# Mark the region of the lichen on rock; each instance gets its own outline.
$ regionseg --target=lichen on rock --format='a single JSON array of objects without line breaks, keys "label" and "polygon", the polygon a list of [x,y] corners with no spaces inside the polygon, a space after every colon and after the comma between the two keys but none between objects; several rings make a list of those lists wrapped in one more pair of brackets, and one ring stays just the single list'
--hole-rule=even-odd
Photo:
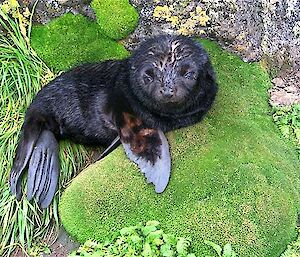
[{"label": "lichen on rock", "polygon": [[188,2],[175,1],[168,5],[163,5],[157,0],[157,4],[154,9],[152,14],[154,18],[158,21],[168,22],[171,26],[178,34],[187,35],[193,35],[198,28],[202,33],[206,33],[201,28],[206,26],[210,19],[205,10],[201,6],[200,4],[196,5],[197,4],[188,4]]}]

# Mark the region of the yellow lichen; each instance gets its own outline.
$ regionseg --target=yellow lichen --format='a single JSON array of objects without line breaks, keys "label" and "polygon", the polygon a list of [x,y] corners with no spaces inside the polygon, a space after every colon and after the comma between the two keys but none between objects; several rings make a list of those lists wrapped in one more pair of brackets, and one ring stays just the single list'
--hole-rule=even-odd
[{"label": "yellow lichen", "polygon": [[179,24],[179,17],[177,16],[172,16],[166,19],[166,20],[172,23],[170,24],[174,27],[178,26]]},{"label": "yellow lichen", "polygon": [[178,32],[182,35],[189,35],[190,31],[184,26],[181,26],[178,30]]},{"label": "yellow lichen", "polygon": [[210,19],[208,15],[205,13],[207,12],[200,7],[198,5],[195,10],[196,11],[190,12],[190,17],[195,20],[199,22],[200,26],[206,26],[207,23]]},{"label": "yellow lichen", "polygon": [[[196,6],[193,10],[188,13],[188,17],[186,17],[186,13],[185,9],[187,5],[181,5],[180,11],[178,11],[178,6],[170,5],[171,6],[165,5],[163,6],[159,5],[155,7],[153,13],[153,17],[157,19],[157,20],[169,22],[173,28],[177,29],[177,33],[184,35],[189,35],[194,33],[197,28],[205,27],[210,19],[205,10],[200,6]],[[197,31],[198,33],[203,34],[206,32],[202,29]],[[154,0],[156,4],[159,3],[159,0]]]},{"label": "yellow lichen", "polygon": [[206,14],[204,11],[205,15],[198,15],[193,18],[198,21],[200,22],[198,23],[202,26],[206,26],[207,23],[210,19]]},{"label": "yellow lichen", "polygon": [[243,33],[240,33],[237,37],[238,40],[242,40],[246,38],[246,36],[245,32],[241,32]]},{"label": "yellow lichen", "polygon": [[178,31],[180,34],[184,35],[188,35],[192,33],[194,28],[195,28],[197,23],[196,22],[196,21],[190,18],[191,19],[189,19],[184,23],[182,23]]},{"label": "yellow lichen", "polygon": [[162,6],[156,6],[154,10],[153,15],[154,17],[159,19],[162,18],[160,19],[165,19],[170,18],[171,14],[171,12],[168,6],[166,5]]},{"label": "yellow lichen", "polygon": [[196,27],[197,23],[197,20],[193,18],[191,18],[187,20],[185,24],[187,26],[191,28],[192,28]]},{"label": "yellow lichen", "polygon": [[201,14],[199,13],[203,12],[203,9],[199,6],[197,6],[195,11],[196,11],[197,14]]}]

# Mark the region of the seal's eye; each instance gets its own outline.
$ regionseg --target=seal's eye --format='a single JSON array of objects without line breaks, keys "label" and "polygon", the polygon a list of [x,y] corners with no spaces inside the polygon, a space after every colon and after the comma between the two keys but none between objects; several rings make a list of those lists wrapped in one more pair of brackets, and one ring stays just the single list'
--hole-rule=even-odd
[{"label": "seal's eye", "polygon": [[186,79],[195,79],[195,71],[193,71],[189,65],[184,65],[180,67],[179,72],[180,76],[184,77]]},{"label": "seal's eye", "polygon": [[143,77],[143,79],[146,84],[151,83],[154,79],[155,73],[154,75],[154,70],[152,69],[148,69],[144,72]]},{"label": "seal's eye", "polygon": [[193,71],[188,71],[190,72],[186,72],[184,76],[184,78],[189,79],[195,79],[195,72]]}]

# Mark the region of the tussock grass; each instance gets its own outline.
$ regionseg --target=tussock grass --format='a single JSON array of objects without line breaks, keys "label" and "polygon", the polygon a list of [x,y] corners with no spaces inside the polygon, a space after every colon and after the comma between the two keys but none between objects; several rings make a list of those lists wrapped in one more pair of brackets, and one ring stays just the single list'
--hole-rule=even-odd
[{"label": "tussock grass", "polygon": [[[35,94],[40,90],[41,86],[53,79],[55,75],[51,71],[45,64],[36,54],[30,46],[29,42],[31,27],[32,14],[27,10],[21,12],[17,1],[10,1],[10,3],[4,2],[0,7],[0,85],[1,89],[0,100],[0,216],[0,256],[9,256],[16,246],[20,246],[24,251],[28,251],[35,239],[43,238],[54,231],[55,223],[58,227],[58,215],[57,206],[61,191],[59,191],[50,207],[45,210],[40,210],[36,203],[28,202],[25,196],[21,201],[17,201],[9,192],[8,178],[18,140],[19,133],[21,128],[26,108],[31,102]],[[60,189],[74,176],[75,170],[78,170],[87,158],[87,152],[81,146],[72,146],[66,142],[61,143],[60,157],[61,161]]]}]

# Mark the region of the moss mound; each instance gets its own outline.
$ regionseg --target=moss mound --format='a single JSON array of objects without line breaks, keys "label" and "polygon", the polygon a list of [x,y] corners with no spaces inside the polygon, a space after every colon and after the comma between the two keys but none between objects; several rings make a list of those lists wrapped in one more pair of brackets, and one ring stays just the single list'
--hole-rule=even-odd
[{"label": "moss mound", "polygon": [[93,62],[111,59],[121,59],[129,55],[127,51],[121,44],[114,41],[125,37],[134,30],[138,22],[138,14],[134,7],[129,4],[128,0],[93,0],[91,5],[97,15],[97,23],[81,15],[66,14],[58,18],[53,20],[48,25],[38,25],[33,27],[31,35],[31,45],[37,53],[46,63],[49,67],[56,71],[66,70],[79,63]]},{"label": "moss mound", "polygon": [[91,6],[95,12],[97,17],[97,21],[102,31],[109,37],[115,39],[121,39],[125,37],[134,30],[138,23],[138,13],[134,7],[130,5],[128,0],[92,0]]},{"label": "moss mound", "polygon": [[217,73],[220,90],[214,108],[202,122],[191,127],[178,130],[168,134],[172,155],[172,175],[169,185],[163,194],[156,194],[152,186],[146,184],[144,178],[133,164],[125,156],[121,147],[103,160],[90,166],[74,179],[63,195],[60,205],[60,213],[63,224],[69,233],[82,243],[91,238],[102,240],[113,231],[123,227],[137,224],[141,221],[156,220],[160,221],[163,229],[168,233],[192,237],[195,254],[199,256],[211,253],[203,242],[205,238],[221,245],[231,243],[240,256],[276,257],[283,251],[288,243],[295,238],[296,233],[295,229],[299,204],[300,181],[299,176],[299,161],[292,145],[282,140],[268,113],[267,90],[270,85],[267,74],[256,64],[246,64],[236,57],[222,50],[214,42],[202,41],[211,57]]},{"label": "moss mound", "polygon": [[128,56],[128,52],[123,46],[112,39],[104,35],[98,24],[81,15],[66,14],[45,25],[38,25],[33,27],[31,37],[31,45],[40,57],[45,61],[48,66],[56,71],[66,70],[79,63],[88,62],[94,62],[109,59],[120,59]]}]

